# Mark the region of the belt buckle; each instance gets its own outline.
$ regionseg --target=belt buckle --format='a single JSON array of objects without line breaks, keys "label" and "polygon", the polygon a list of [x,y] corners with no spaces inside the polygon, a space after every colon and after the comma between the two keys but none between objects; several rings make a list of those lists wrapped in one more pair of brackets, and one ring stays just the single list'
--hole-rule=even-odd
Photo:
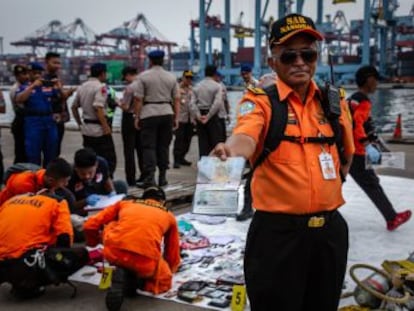
[{"label": "belt buckle", "polygon": [[317,217],[319,216],[312,216],[308,221],[308,227],[313,228],[319,228],[324,226],[325,222],[325,218],[323,216]]}]

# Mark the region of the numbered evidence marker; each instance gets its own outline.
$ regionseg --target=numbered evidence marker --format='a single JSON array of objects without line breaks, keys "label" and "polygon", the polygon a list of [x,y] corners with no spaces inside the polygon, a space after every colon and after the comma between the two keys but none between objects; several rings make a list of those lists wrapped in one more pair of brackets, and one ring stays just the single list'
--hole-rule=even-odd
[{"label": "numbered evidence marker", "polygon": [[103,290],[107,289],[111,286],[112,280],[113,268],[111,267],[104,267],[103,270],[101,280],[100,279],[99,289]]},{"label": "numbered evidence marker", "polygon": [[234,285],[233,287],[231,305],[231,310],[234,311],[243,311],[245,307],[246,301],[246,289],[244,285]]}]

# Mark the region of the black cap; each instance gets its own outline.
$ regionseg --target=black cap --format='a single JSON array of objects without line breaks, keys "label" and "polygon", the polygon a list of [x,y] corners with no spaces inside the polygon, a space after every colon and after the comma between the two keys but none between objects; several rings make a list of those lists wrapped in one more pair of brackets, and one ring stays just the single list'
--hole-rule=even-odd
[{"label": "black cap", "polygon": [[301,33],[305,33],[313,37],[319,41],[323,40],[323,35],[319,32],[317,30],[312,19],[308,17],[298,14],[290,14],[280,19],[275,21],[271,26],[271,32],[269,40],[269,46],[271,47],[274,45],[283,44],[287,40],[297,34]]},{"label": "black cap", "polygon": [[358,86],[363,86],[366,82],[368,78],[368,77],[373,76],[378,80],[380,79],[380,75],[376,68],[374,66],[370,65],[365,65],[367,66],[363,66],[358,69],[355,74],[355,80]]},{"label": "black cap", "polygon": [[148,57],[151,59],[159,59],[164,58],[165,54],[166,53],[162,50],[156,49],[158,50],[153,50],[148,53]]},{"label": "black cap", "polygon": [[164,190],[160,187],[156,186],[152,186],[145,189],[142,196],[142,199],[154,199],[160,201],[160,200],[164,201],[166,200],[166,196]]},{"label": "black cap", "polygon": [[127,66],[123,68],[122,73],[122,78],[124,79],[127,74],[136,75],[137,73],[137,68],[131,66]]},{"label": "black cap", "polygon": [[13,72],[15,76],[16,76],[22,73],[27,73],[28,70],[26,66],[22,65],[15,65],[13,69]]}]

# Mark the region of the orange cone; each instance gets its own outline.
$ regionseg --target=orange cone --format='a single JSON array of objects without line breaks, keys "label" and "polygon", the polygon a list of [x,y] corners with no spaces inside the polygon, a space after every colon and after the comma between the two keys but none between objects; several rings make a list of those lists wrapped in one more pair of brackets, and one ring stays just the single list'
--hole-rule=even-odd
[{"label": "orange cone", "polygon": [[393,139],[400,140],[402,139],[402,135],[401,118],[401,114],[398,114],[397,120],[396,122],[396,126],[393,135]]}]

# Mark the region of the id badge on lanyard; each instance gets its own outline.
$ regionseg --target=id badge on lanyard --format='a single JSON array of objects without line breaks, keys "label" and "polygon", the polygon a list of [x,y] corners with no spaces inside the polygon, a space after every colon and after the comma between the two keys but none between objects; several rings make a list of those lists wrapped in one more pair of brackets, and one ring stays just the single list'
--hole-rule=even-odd
[{"label": "id badge on lanyard", "polygon": [[337,178],[336,172],[332,155],[331,154],[327,152],[322,148],[322,152],[319,155],[319,161],[322,174],[324,179],[327,180],[333,180]]}]

